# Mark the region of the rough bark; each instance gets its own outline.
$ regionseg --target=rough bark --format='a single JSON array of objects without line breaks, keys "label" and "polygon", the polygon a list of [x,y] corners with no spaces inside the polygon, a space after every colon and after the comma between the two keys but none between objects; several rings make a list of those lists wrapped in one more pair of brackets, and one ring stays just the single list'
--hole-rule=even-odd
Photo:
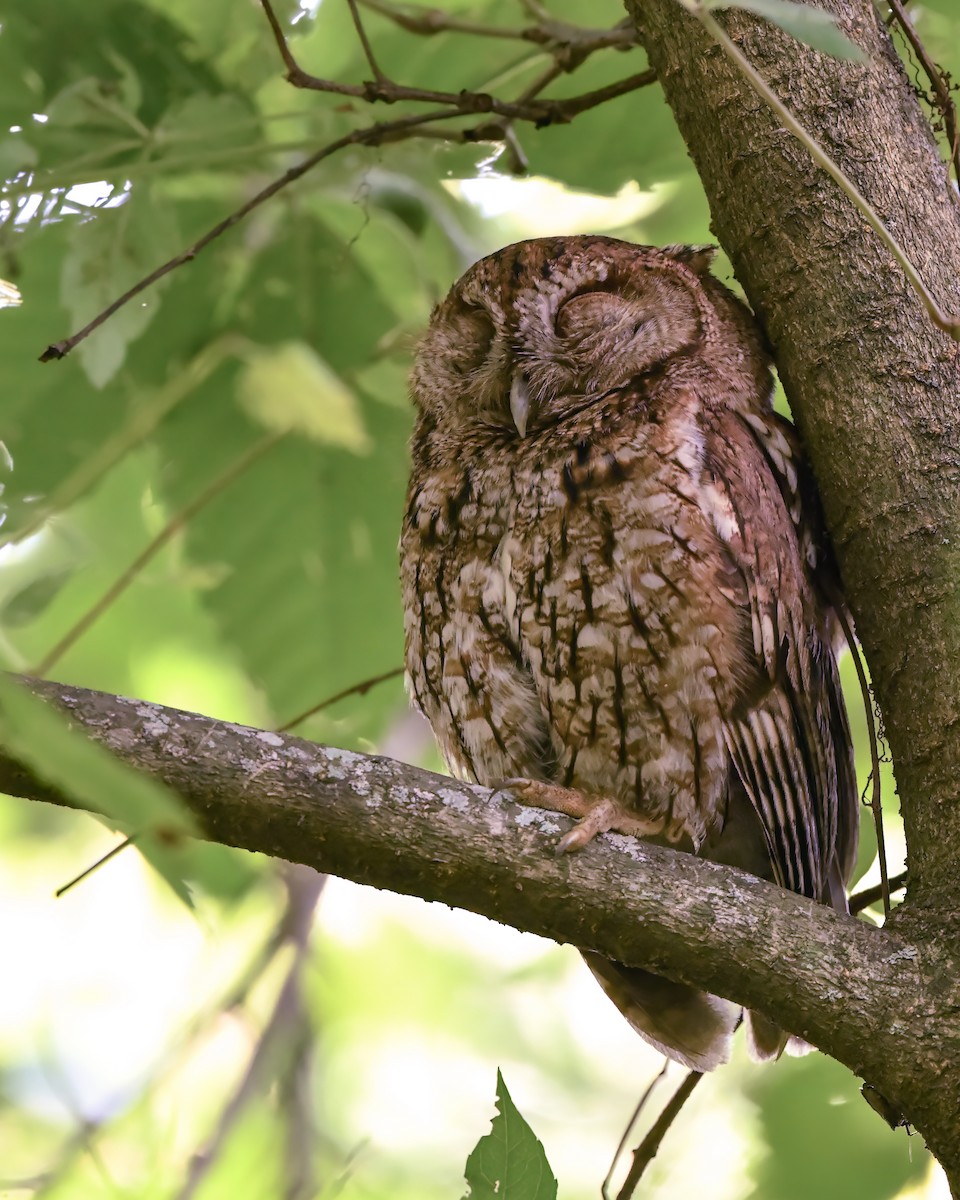
[{"label": "rough bark", "polygon": [[[742,872],[610,834],[571,858],[552,853],[566,819],[517,805],[501,795],[382,758],[360,755],[139,701],[50,683],[32,683],[33,691],[65,708],[73,723],[128,763],[168,784],[184,798],[207,838],[288,859],[367,884],[456,905],[562,942],[570,942],[729,996],[807,1038],[864,1078],[923,1132],[948,1169],[958,1170],[960,1074],[943,1066],[960,1060],[960,966],[949,945],[912,939],[838,914]],[[16,759],[0,755],[0,790],[29,798],[70,804]]]},{"label": "rough bark", "polygon": [[[960,656],[960,427],[956,419],[960,395],[959,346],[932,325],[914,291],[852,204],[810,158],[676,0],[629,0],[649,54],[705,187],[717,235],[771,341],[780,373],[817,474],[846,589],[869,662],[896,768],[909,841],[912,913],[947,904],[954,892],[960,849],[960,695],[955,678]],[[728,31],[794,114],[850,176],[903,245],[945,309],[960,309],[960,207],[918,102],[871,0],[830,0],[821,5],[836,14],[844,31],[868,54],[867,63],[842,62],[806,49],[775,27],[742,14],[728,18]]]},{"label": "rough bark", "polygon": [[[953,900],[960,866],[960,688],[960,627],[957,580],[960,575],[960,347],[934,327],[894,261],[847,198],[776,118],[692,17],[673,0],[627,0],[710,201],[714,229],[770,339],[785,387],[818,477],[844,581],[868,661],[896,769],[909,847],[910,891],[890,927],[944,958],[942,975],[917,974],[918,997],[931,987],[956,996],[960,933]],[[798,118],[856,184],[909,254],[944,310],[960,310],[960,206],[913,90],[871,0],[817,0],[868,55],[865,63],[841,62],[803,47],[777,28],[741,12],[722,14],[729,34]],[[956,1030],[927,1062],[928,1082],[915,1075],[909,1109],[948,1171],[955,1196],[960,1194],[960,1112],[941,1081],[958,1070]],[[899,1039],[920,1013],[912,1007],[889,1027],[888,1054],[903,1053]]]}]

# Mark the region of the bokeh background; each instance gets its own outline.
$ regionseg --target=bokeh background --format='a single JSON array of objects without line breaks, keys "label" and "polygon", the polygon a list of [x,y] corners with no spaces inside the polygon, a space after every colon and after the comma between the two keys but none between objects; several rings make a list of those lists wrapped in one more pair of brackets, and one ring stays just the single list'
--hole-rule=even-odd
[{"label": "bokeh background", "polygon": [[[39,365],[38,355],[305,155],[373,117],[363,103],[291,89],[255,0],[5,0],[0,18],[0,478],[0,658],[4,667],[273,728],[339,691],[401,664],[401,619],[395,561],[411,417],[404,385],[413,342],[434,304],[470,261],[518,237],[592,231],[655,243],[710,241],[709,216],[698,181],[656,85],[542,131],[517,125],[511,149],[427,138],[335,155],[116,315],[63,362]],[[634,1036],[572,951],[461,912],[356,886],[223,847],[194,845],[163,855],[146,839],[56,899],[54,892],[135,830],[50,806],[0,797],[0,1196],[457,1200],[466,1156],[491,1121],[497,1068],[544,1146],[564,1198],[596,1197],[632,1108],[663,1062]],[[858,1080],[819,1053],[758,1068],[740,1050],[733,1064],[701,1084],[644,1181],[643,1196],[724,1200],[934,1200],[948,1193],[919,1138],[889,1128],[858,1096]],[[553,63],[549,49],[514,38],[412,33],[369,0],[361,10],[380,64],[392,78],[423,87],[518,95]],[[429,736],[394,679],[313,716],[299,732],[330,744],[376,751],[439,768]],[[325,77],[357,82],[370,76],[344,0],[276,5],[301,65]],[[960,16],[953,0],[923,0],[910,10],[935,59],[960,73]],[[609,48],[552,84],[547,95],[575,95],[644,69],[642,51]],[[532,0],[449,1],[429,8],[483,25],[512,30],[546,19]],[[903,867],[903,842],[890,766],[883,782],[890,872]],[[864,783],[867,761],[860,701],[848,660],[851,711]],[[875,841],[867,823],[860,869],[864,885],[876,881]],[[614,0],[596,0],[589,23],[613,26],[624,14]],[[552,18],[583,21],[585,5],[556,0]],[[648,1123],[675,1080],[672,1074],[640,1122]],[[32,756],[55,755],[55,741],[39,742]]]}]

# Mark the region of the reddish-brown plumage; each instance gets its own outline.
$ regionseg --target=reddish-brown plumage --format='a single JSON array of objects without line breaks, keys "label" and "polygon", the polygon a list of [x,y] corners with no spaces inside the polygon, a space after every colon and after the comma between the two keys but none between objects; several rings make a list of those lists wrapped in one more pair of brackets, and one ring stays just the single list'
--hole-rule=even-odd
[{"label": "reddish-brown plumage", "polygon": [[[827,569],[816,503],[793,429],[770,409],[770,366],[749,311],[706,272],[710,255],[701,247],[654,249],[594,236],[520,242],[474,265],[437,308],[419,349],[411,386],[417,410],[408,505],[400,544],[410,694],[429,719],[451,770],[490,785],[511,777],[535,781],[519,794],[587,817],[575,842],[607,826],[655,837],[771,878],[794,890],[840,907],[856,848],[857,803],[849,736],[832,646],[832,622],[817,577]],[[589,956],[597,977],[640,1032],[670,1055],[701,1070],[723,1061],[740,1011],[723,1001]],[[780,1035],[757,1022],[755,1049],[776,1053]]]}]

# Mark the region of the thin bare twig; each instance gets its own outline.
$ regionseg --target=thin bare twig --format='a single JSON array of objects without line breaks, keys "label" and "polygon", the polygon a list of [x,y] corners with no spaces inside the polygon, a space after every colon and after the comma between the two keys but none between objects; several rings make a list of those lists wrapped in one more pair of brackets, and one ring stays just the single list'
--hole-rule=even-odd
[{"label": "thin bare twig", "polygon": [[644,1172],[657,1153],[664,1138],[686,1102],[703,1076],[701,1072],[690,1071],[643,1140],[633,1153],[633,1160],[627,1176],[617,1196],[617,1200],[631,1200]]},{"label": "thin bare twig", "polygon": [[262,0],[262,7],[274,38],[275,43],[286,67],[288,75],[298,73],[300,69],[289,48],[285,34],[269,0]]},{"label": "thin bare twig", "polygon": [[381,0],[358,0],[361,5],[385,16],[407,32],[425,36],[431,36],[447,32],[462,33],[471,36],[483,36],[496,39],[513,40],[540,41],[536,36],[527,36],[538,31],[540,27],[517,28],[494,26],[462,19],[440,9],[429,9],[419,6],[409,9],[398,7]]},{"label": "thin bare twig", "polygon": [[155,556],[193,517],[239,477],[264,454],[281,440],[281,434],[271,434],[262,438],[218,475],[195,497],[174,514],[160,531],[92,606],[81,616],[60,640],[28,674],[44,677],[61,658],[127,588]]},{"label": "thin bare twig", "polygon": [[133,834],[126,837],[120,842],[64,885],[57,889],[54,894],[56,898],[60,898],[70,890],[121,852],[136,842],[137,835]]},{"label": "thin bare twig", "polygon": [[657,1086],[665,1077],[670,1065],[669,1060],[665,1058],[661,1069],[644,1090],[624,1130],[613,1157],[610,1167],[601,1187],[601,1194],[604,1200],[609,1200],[609,1189],[614,1172],[628,1140],[638,1119]]},{"label": "thin bare twig", "polygon": [[901,0],[888,0],[891,11],[891,18],[895,20],[917,57],[931,85],[935,102],[944,122],[944,129],[950,148],[950,157],[956,178],[960,181],[960,128],[957,117],[957,109],[943,72],[931,58],[910,19]]},{"label": "thin bare twig", "polygon": [[868,733],[868,741],[871,759],[871,807],[876,832],[878,856],[881,878],[881,888],[885,920],[890,914],[890,891],[883,824],[880,772],[880,762],[876,724],[873,706],[873,700],[860,649],[848,618],[845,605],[841,597],[832,594],[831,599],[854,663],[860,687]]},{"label": "thin bare twig", "polygon": [[[416,136],[435,137],[449,142],[472,144],[484,142],[505,143],[509,158],[509,168],[513,174],[523,174],[528,168],[527,158],[514,128],[512,118],[497,118],[458,130],[425,130]],[[627,92],[656,81],[654,71],[648,71],[592,93],[572,98],[584,106],[579,111],[596,106]],[[518,98],[516,103],[526,102],[532,99],[564,72],[557,63],[552,63]],[[569,119],[579,114],[571,109]]]},{"label": "thin bare twig", "polygon": [[178,1193],[177,1200],[189,1200],[194,1196],[223,1149],[248,1105],[291,1053],[298,1029],[307,1018],[301,994],[303,970],[306,962],[312,918],[326,877],[308,868],[290,865],[284,875],[288,890],[288,909],[285,917],[289,937],[295,948],[294,959],[282,986],[273,1011],[262,1031],[248,1065],[233,1094],[223,1110],[205,1151],[194,1156],[184,1185]]},{"label": "thin bare twig", "polygon": [[537,24],[520,27],[493,26],[464,19],[440,9],[398,7],[383,0],[356,0],[363,6],[381,14],[406,31],[420,36],[433,36],[447,32],[506,40],[518,40],[542,46],[560,54],[573,50],[581,53],[609,47],[624,49],[636,44],[637,39],[630,23],[626,20],[608,29],[594,29],[576,26],[550,18]]},{"label": "thin bare twig", "polygon": [[276,732],[280,733],[287,732],[310,717],[331,706],[341,700],[353,695],[364,695],[375,686],[381,683],[395,678],[403,674],[404,667],[397,667],[381,674],[371,677],[338,692],[284,723],[276,728]]},{"label": "thin bare twig", "polygon": [[534,100],[543,90],[557,79],[563,72],[560,65],[555,61],[542,72],[517,98],[517,102],[526,102]]},{"label": "thin bare twig", "polygon": [[544,24],[551,20],[551,15],[547,9],[537,0],[519,0],[521,6],[528,15]]},{"label": "thin bare twig", "polygon": [[386,84],[390,82],[388,78],[379,66],[359,14],[357,6],[357,0],[347,0],[353,22],[369,66],[376,80],[380,83]]},{"label": "thin bare twig", "polygon": [[168,260],[129,289],[103,310],[85,327],[70,337],[48,346],[40,356],[41,363],[62,359],[118,310],[154,283],[193,258],[207,246],[276,194],[305,175],[323,160],[351,145],[378,145],[408,136],[410,132],[430,123],[455,118],[464,114],[455,109],[444,108],[363,127],[333,141],[285,172],[204,234],[186,250]]},{"label": "thin bare twig", "polygon": [[[871,905],[884,898],[884,884],[880,883],[856,893],[849,898],[849,910],[851,914],[855,915]],[[904,872],[888,880],[888,894],[906,888],[908,880],[908,873]]]}]

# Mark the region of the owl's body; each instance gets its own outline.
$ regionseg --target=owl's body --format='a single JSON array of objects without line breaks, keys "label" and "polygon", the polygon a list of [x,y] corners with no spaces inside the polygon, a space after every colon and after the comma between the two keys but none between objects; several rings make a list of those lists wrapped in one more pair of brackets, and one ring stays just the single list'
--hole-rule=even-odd
[{"label": "owl's body", "polygon": [[[429,720],[453,771],[489,785],[517,777],[570,789],[588,803],[611,799],[640,833],[761,874],[810,897],[841,906],[856,846],[857,806],[850,743],[831,643],[830,619],[816,582],[824,561],[814,503],[792,428],[770,409],[771,371],[749,314],[706,270],[708,255],[692,249],[659,250],[583,236],[520,243],[474,265],[435,312],[418,354],[412,388],[418,411],[409,499],[401,542],[408,679],[413,697]],[[638,1030],[672,1057],[703,1070],[723,1060],[740,1011],[722,1001],[589,955],[595,973]],[[779,1034],[757,1022],[755,1042],[762,1053],[779,1050]]]}]

